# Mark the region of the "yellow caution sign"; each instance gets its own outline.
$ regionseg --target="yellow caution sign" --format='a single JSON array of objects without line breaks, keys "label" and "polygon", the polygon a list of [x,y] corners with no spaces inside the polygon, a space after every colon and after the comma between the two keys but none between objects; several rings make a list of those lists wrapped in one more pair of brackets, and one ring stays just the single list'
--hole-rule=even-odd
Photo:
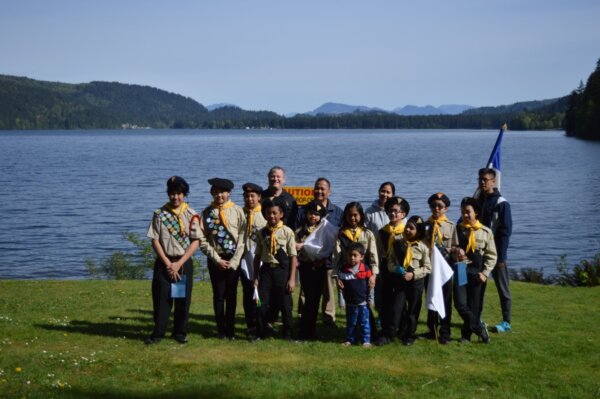
[{"label": "yellow caution sign", "polygon": [[284,190],[293,196],[296,200],[299,205],[305,205],[314,199],[314,187],[296,186],[284,186]]}]

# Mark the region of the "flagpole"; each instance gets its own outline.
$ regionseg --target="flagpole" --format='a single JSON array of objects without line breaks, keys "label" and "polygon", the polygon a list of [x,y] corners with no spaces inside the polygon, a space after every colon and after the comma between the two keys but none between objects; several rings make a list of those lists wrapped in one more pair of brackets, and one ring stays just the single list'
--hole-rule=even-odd
[{"label": "flagpole", "polygon": [[[505,122],[501,127],[497,138],[485,168],[492,168],[496,170],[496,188],[500,189],[501,178],[500,175],[500,150],[504,133],[509,128]],[[479,187],[477,187],[473,195],[474,198],[478,198],[481,193]]]}]

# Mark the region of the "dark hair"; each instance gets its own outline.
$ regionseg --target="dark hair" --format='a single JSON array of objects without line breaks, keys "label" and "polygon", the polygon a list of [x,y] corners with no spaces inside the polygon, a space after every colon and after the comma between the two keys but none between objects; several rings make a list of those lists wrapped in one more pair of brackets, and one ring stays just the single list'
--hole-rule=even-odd
[{"label": "dark hair", "polygon": [[396,191],[396,189],[394,183],[388,181],[386,182],[382,183],[379,188],[379,192],[380,191],[386,186],[389,185],[391,187],[392,191],[392,195],[395,195]]},{"label": "dark hair", "polygon": [[316,201],[311,201],[304,207],[305,211],[305,216],[307,216],[309,211],[310,212],[317,214],[321,217],[321,219],[325,218],[327,215],[327,208],[315,202]]},{"label": "dark hair", "polygon": [[167,181],[167,193],[169,194],[178,193],[182,193],[186,197],[189,193],[189,184],[182,178],[178,176],[171,176]]},{"label": "dark hair", "polygon": [[267,199],[262,202],[261,207],[261,212],[264,217],[266,217],[266,210],[274,207],[278,207],[283,214],[284,210],[284,207],[281,201],[277,198],[272,200],[271,199]]},{"label": "dark hair", "polygon": [[461,202],[461,208],[468,206],[472,206],[474,211],[475,211],[476,215],[480,216],[480,210],[481,210],[479,202],[474,198],[472,197],[464,197]]},{"label": "dark hair", "polygon": [[407,222],[406,224],[412,224],[415,226],[416,230],[416,239],[422,239],[425,235],[425,224],[423,220],[420,216],[416,215],[410,217]]},{"label": "dark hair", "polygon": [[360,202],[359,202],[354,201],[347,204],[346,205],[343,212],[342,228],[349,228],[348,223],[346,219],[347,215],[347,214],[352,208],[356,208],[360,216],[360,219],[359,226],[364,228],[365,226],[365,216],[363,208]]},{"label": "dark hair", "polygon": [[480,176],[488,174],[491,174],[495,179],[496,175],[496,171],[492,168],[486,168],[488,167],[479,169],[478,174]]},{"label": "dark hair", "polygon": [[408,202],[403,198],[398,196],[396,196],[389,198],[386,202],[384,206],[384,208],[387,214],[393,205],[399,205],[400,208],[407,216],[410,210],[410,206]]},{"label": "dark hair", "polygon": [[327,183],[328,187],[331,188],[331,184],[329,180],[327,178],[323,177],[320,177],[316,179],[314,185],[316,186],[319,182],[323,181]]},{"label": "dark hair", "polygon": [[443,193],[442,192],[438,192],[438,193],[431,195],[428,200],[428,205],[432,205],[436,200],[442,201],[445,205],[447,207],[449,207],[451,203],[450,199]]},{"label": "dark hair", "polygon": [[351,253],[349,252],[356,251],[360,253],[360,254],[364,256],[366,251],[365,252],[365,247],[359,242],[352,242],[348,247],[346,251],[346,253]]}]

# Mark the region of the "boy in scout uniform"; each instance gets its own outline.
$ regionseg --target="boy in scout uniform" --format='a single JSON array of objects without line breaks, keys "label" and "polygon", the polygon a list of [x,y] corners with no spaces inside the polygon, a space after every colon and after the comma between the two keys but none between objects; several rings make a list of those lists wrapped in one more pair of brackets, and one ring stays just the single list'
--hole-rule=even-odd
[{"label": "boy in scout uniform", "polygon": [[261,212],[261,196],[262,188],[256,184],[252,183],[247,183],[242,186],[245,206],[244,207],[244,212],[246,216],[245,241],[245,249],[239,270],[239,274],[243,289],[243,304],[248,336],[250,340],[256,339],[256,303],[254,299],[254,260],[256,249],[257,236],[262,228],[266,226],[267,223]]},{"label": "boy in scout uniform", "polygon": [[486,326],[480,321],[481,311],[480,303],[483,299],[481,294],[489,276],[495,265],[497,260],[496,248],[492,231],[481,223],[478,219],[480,212],[480,206],[476,199],[466,196],[461,203],[461,213],[462,221],[457,227],[457,234],[459,246],[454,252],[455,260],[466,263],[467,284],[455,288],[455,306],[462,318],[463,322],[461,342],[469,342],[472,333],[476,334],[485,344],[489,343],[489,337]]},{"label": "boy in scout uniform", "polygon": [[[152,246],[157,256],[154,267],[152,283],[152,289],[154,328],[151,336],[144,341],[148,345],[159,343],[165,335],[171,308],[175,302],[173,331],[172,336],[177,342],[183,344],[187,342],[186,331],[192,292],[193,274],[192,256],[199,246],[200,226],[197,213],[184,201],[189,192],[189,185],[184,179],[178,176],[173,176],[167,180],[167,193],[170,201],[154,212],[153,218],[147,232],[147,237],[151,239]],[[185,279],[185,297],[172,299],[171,290],[171,284],[182,280]]]},{"label": "boy in scout uniform", "polygon": [[262,212],[268,224],[257,235],[257,244],[254,262],[255,285],[258,289],[261,306],[258,313],[258,337],[264,339],[269,308],[273,308],[276,312],[281,310],[283,325],[282,334],[284,339],[290,340],[292,332],[292,312],[293,304],[292,295],[295,285],[295,278],[297,266],[297,257],[295,236],[293,231],[288,227],[284,225],[282,220],[284,216],[283,206],[276,201],[267,200],[262,203]]},{"label": "boy in scout uniform", "polygon": [[219,178],[214,178],[207,180],[211,186],[211,194],[214,201],[202,212],[201,235],[200,248],[207,257],[210,277],[213,290],[213,304],[219,338],[233,340],[237,297],[238,269],[242,255],[244,251],[245,217],[243,209],[230,200],[230,195],[234,185],[231,180]]},{"label": "boy in scout uniform", "polygon": [[[429,246],[432,251],[435,244],[449,265],[454,263],[451,259],[452,248],[458,246],[455,224],[447,218],[446,213],[451,203],[450,199],[443,193],[439,192],[430,196],[428,200],[428,204],[431,210],[431,215],[427,221],[426,226],[426,237],[425,241]],[[429,331],[422,336],[429,339],[436,339],[437,335],[435,330],[437,325],[439,325],[439,343],[444,344],[449,344],[451,336],[452,294],[453,280],[451,277],[442,287],[445,311],[446,317],[440,320],[437,312],[432,310],[428,310],[427,324]],[[425,281],[425,287],[428,287],[429,274]]]}]

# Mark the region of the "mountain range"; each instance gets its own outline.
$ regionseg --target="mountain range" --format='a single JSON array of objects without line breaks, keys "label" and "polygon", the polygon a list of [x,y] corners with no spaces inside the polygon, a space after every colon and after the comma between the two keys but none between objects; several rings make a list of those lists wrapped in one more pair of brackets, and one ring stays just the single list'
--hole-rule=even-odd
[{"label": "mountain range", "polygon": [[456,115],[473,108],[472,106],[466,105],[449,104],[436,107],[429,105],[425,106],[407,105],[403,107],[397,107],[390,111],[376,107],[371,107],[360,105],[351,105],[339,103],[327,102],[312,111],[306,112],[306,114],[315,116],[318,115],[335,115],[362,112],[367,113],[390,113],[407,116],[412,115]]}]

